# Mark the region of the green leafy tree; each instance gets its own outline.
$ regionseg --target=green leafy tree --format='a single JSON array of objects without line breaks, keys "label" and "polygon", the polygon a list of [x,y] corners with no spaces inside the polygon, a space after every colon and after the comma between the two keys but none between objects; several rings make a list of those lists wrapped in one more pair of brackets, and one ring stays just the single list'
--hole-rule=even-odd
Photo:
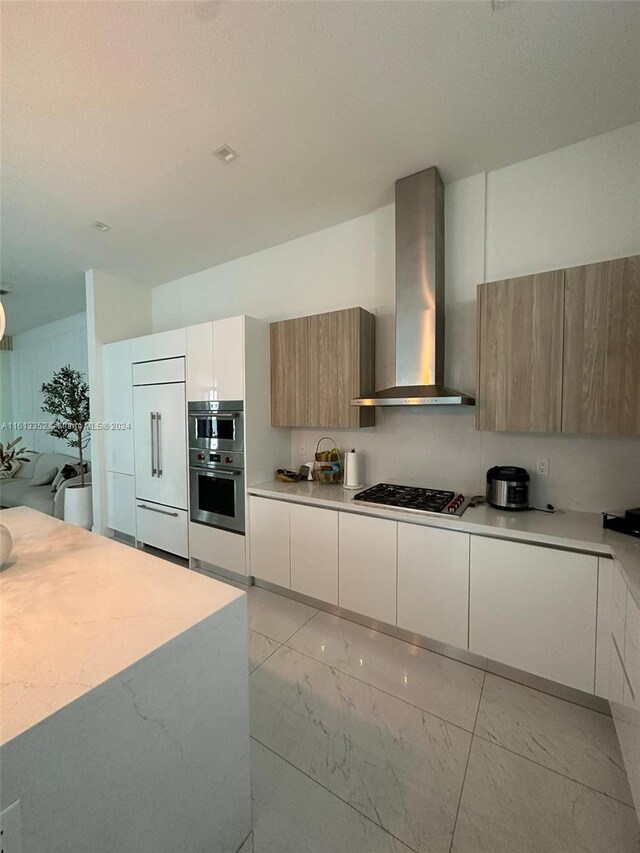
[{"label": "green leafy tree", "polygon": [[85,486],[83,451],[89,443],[90,435],[87,426],[90,414],[89,397],[89,386],[84,380],[84,374],[68,365],[53,373],[53,380],[42,385],[43,400],[42,411],[54,415],[55,419],[48,432],[51,436],[66,440],[69,446],[78,450],[81,472],[81,486]]}]

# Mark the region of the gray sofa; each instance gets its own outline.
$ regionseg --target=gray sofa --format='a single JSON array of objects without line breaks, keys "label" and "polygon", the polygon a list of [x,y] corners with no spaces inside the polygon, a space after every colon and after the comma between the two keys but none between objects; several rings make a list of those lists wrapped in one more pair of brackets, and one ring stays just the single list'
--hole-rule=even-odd
[{"label": "gray sofa", "polygon": [[[41,454],[29,452],[29,461],[25,462],[13,478],[9,479],[0,479],[0,506],[5,507],[27,506],[58,518],[62,520],[64,513],[64,491],[70,485],[80,483],[80,476],[63,481],[56,492],[52,494],[52,485],[34,486],[30,485],[32,479],[37,478],[54,468],[59,471],[67,464],[78,464],[78,459],[64,454],[46,453]],[[89,471],[85,476],[85,483],[91,483],[91,476]]]}]

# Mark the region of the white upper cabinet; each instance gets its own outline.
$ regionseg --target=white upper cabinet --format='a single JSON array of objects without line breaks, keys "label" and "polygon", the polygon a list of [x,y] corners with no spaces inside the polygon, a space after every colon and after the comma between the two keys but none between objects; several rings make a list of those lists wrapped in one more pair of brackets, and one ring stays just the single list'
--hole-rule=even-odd
[{"label": "white upper cabinet", "polygon": [[598,557],[507,541],[471,536],[469,648],[472,652],[551,680],[589,692],[594,692],[595,666]]},{"label": "white upper cabinet", "polygon": [[186,382],[187,401],[205,401],[214,399],[213,338],[213,322],[208,322],[193,326],[187,327],[187,359]]},{"label": "white upper cabinet", "polygon": [[339,517],[339,592],[338,603],[341,607],[393,625],[396,621],[396,567],[397,523],[390,520],[374,518],[342,512]]},{"label": "white upper cabinet", "polygon": [[186,355],[186,329],[182,328],[149,335],[131,340],[132,350],[132,362],[138,362],[179,357]]},{"label": "white upper cabinet", "polygon": [[187,401],[201,401],[210,400],[225,401],[244,400],[244,317],[240,316],[187,327],[186,333],[187,353]]},{"label": "white upper cabinet", "polygon": [[469,534],[403,523],[398,524],[398,599],[397,622],[399,627],[435,640],[464,649],[468,648],[469,578]]},{"label": "white upper cabinet", "polygon": [[290,504],[290,548],[291,570],[291,589],[303,594],[334,605],[338,605],[338,512],[297,504]]},{"label": "white upper cabinet", "polygon": [[133,475],[134,471],[133,404],[132,379],[131,341],[122,341],[106,345],[103,350],[104,404],[104,419],[110,428],[104,433],[105,461],[107,471],[123,474]]},{"label": "white upper cabinet", "polygon": [[213,373],[214,399],[224,401],[244,400],[244,317],[241,316],[213,321]]}]

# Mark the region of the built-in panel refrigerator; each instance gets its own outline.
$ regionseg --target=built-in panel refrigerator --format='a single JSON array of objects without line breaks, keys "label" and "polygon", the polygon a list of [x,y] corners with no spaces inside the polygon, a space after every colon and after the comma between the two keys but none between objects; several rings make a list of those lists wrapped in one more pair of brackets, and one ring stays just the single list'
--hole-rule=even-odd
[{"label": "built-in panel refrigerator", "polygon": [[183,557],[188,558],[188,510],[185,368],[184,357],[133,364],[135,483],[137,541]]}]

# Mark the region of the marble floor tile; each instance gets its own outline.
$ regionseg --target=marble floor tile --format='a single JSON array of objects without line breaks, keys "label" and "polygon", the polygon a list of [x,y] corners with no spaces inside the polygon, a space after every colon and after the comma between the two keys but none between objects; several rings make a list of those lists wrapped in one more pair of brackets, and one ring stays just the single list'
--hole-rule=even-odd
[{"label": "marble floor tile", "polygon": [[280,643],[285,642],[318,611],[314,608],[255,586],[251,586],[247,589],[249,625],[251,629]]},{"label": "marble floor tile", "polygon": [[251,673],[267,659],[271,654],[279,648],[281,644],[255,631],[250,630],[248,647],[249,649],[249,672]]},{"label": "marble floor tile", "polygon": [[452,847],[452,853],[637,853],[640,849],[640,832],[634,809],[491,743],[474,736]]},{"label": "marble floor tile", "polygon": [[484,675],[483,671],[337,617],[320,611],[304,626],[288,640],[287,645],[297,650],[470,731],[473,731]]},{"label": "marble floor tile", "polygon": [[448,853],[471,740],[469,733],[283,645],[250,676],[252,734],[255,738],[415,850],[426,853]]},{"label": "marble floor tile", "polygon": [[254,846],[254,853],[412,853],[409,849],[374,823],[273,753],[253,740],[251,757],[252,761]]},{"label": "marble floor tile", "polygon": [[633,803],[620,749],[612,719],[604,715],[487,673],[475,733],[560,773],[630,805]]}]

